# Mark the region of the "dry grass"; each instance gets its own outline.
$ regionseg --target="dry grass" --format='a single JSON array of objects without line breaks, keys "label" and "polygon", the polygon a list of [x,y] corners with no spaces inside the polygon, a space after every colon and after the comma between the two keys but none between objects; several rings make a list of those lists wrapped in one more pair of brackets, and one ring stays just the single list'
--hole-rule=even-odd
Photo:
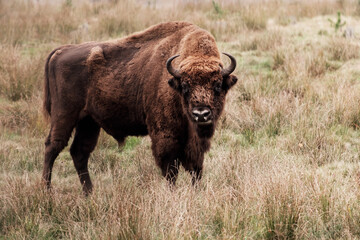
[{"label": "dry grass", "polygon": [[[360,130],[360,60],[358,39],[359,27],[357,0],[329,1],[311,1],[246,3],[238,1],[188,1],[169,4],[164,1],[60,1],[56,3],[49,1],[0,1],[0,143],[0,239],[15,239],[252,239],[359,239],[360,233],[359,144]],[[84,198],[68,149],[62,152],[55,162],[52,193],[46,192],[39,186],[43,159],[43,144],[48,128],[42,116],[41,103],[44,60],[51,49],[62,44],[121,37],[162,21],[187,20],[209,30],[216,38],[221,51],[232,53],[240,63],[236,71],[240,81],[229,94],[225,113],[214,137],[211,150],[206,156],[203,181],[196,188],[192,187],[190,176],[181,170],[176,189],[170,190],[155,164],[151,152],[149,138],[129,137],[121,150],[115,140],[102,132],[96,149],[90,158],[90,170],[96,190],[89,198]],[[343,38],[341,33],[335,33],[327,19],[335,19],[337,11],[341,11],[347,23],[354,28],[355,37],[350,39]]]},{"label": "dry grass", "polygon": [[360,53],[360,48],[359,44],[355,41],[353,42],[343,38],[335,38],[331,39],[327,48],[330,54],[330,58],[333,60],[340,61],[347,61],[349,60],[358,58]]},{"label": "dry grass", "polygon": [[0,46],[0,52],[1,56],[0,63],[0,84],[1,88],[0,93],[5,96],[12,101],[16,101],[22,99],[30,99],[34,93],[38,92],[39,89],[42,85],[39,80],[43,75],[44,55],[40,53],[35,55],[32,51],[39,51],[33,46],[28,46],[26,50],[24,49],[20,50],[20,47],[14,47],[10,45]]}]

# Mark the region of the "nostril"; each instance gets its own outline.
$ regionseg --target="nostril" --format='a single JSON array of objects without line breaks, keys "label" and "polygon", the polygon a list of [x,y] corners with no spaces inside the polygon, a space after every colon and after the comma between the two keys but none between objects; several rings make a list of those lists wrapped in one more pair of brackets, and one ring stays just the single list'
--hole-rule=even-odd
[{"label": "nostril", "polygon": [[211,114],[210,110],[206,110],[208,109],[204,110],[203,109],[202,115],[205,117],[209,117]]},{"label": "nostril", "polygon": [[193,116],[198,117],[202,114],[201,113],[200,111],[195,109],[195,110],[192,111]]}]

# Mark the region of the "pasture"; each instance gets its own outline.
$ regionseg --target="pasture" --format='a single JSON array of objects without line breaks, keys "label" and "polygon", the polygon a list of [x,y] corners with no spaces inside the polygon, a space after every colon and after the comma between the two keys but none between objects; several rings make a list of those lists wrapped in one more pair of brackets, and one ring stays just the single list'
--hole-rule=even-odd
[{"label": "pasture", "polygon": [[[0,0],[0,239],[271,239],[360,239],[360,18],[360,3],[354,0],[320,1],[194,1],[142,1],[118,0],[106,1],[66,0],[60,1]],[[43,71],[46,58],[52,49],[64,44],[116,39],[161,22],[174,20],[189,21],[211,32],[216,39],[219,49],[236,57],[238,64],[235,74],[240,79],[227,95],[226,107],[213,138],[211,150],[205,156],[203,178],[197,187],[191,186],[191,176],[181,168],[176,187],[171,190],[155,164],[149,138],[128,137],[124,146],[119,147],[116,141],[102,131],[96,148],[89,159],[89,167],[94,185],[94,193],[84,198],[68,147],[57,158],[54,165],[51,192],[45,191],[41,185],[45,137],[50,129],[42,113]]]}]

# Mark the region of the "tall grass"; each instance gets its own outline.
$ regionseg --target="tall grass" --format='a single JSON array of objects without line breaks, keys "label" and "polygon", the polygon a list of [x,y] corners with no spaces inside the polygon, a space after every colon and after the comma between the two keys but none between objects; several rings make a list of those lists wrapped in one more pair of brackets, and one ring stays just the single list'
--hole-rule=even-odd
[{"label": "tall grass", "polygon": [[[190,239],[358,239],[360,232],[359,177],[360,97],[359,45],[356,38],[350,39],[334,34],[327,19],[340,11],[357,32],[358,10],[354,7],[357,1],[267,1],[263,2],[225,1],[186,1],[169,4],[164,1],[138,2],[125,0],[111,1],[17,1],[0,1],[0,236],[6,239]],[[48,53],[58,45],[118,38],[160,22],[172,20],[186,20],[205,28],[215,36],[220,50],[234,55],[238,63],[236,74],[240,80],[228,94],[225,112],[219,123],[210,151],[206,154],[203,179],[197,187],[191,187],[191,177],[181,168],[176,188],[170,189],[153,161],[150,138],[129,137],[124,145],[119,148],[117,142],[102,131],[98,144],[90,159],[90,170],[95,187],[94,193],[87,198],[83,196],[78,178],[67,147],[58,157],[54,167],[52,192],[46,192],[40,185],[44,148],[43,143],[49,127],[42,117],[42,89],[44,63]]]}]

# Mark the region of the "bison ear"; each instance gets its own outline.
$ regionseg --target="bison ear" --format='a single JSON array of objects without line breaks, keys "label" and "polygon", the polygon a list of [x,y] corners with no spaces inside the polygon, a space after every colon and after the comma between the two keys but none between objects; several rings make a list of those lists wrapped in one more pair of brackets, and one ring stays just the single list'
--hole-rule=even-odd
[{"label": "bison ear", "polygon": [[181,91],[181,87],[179,79],[178,79],[174,77],[170,79],[169,78],[168,83],[170,86],[171,87],[175,90],[180,92]]},{"label": "bison ear", "polygon": [[237,81],[238,79],[237,77],[233,75],[230,75],[225,78],[223,80],[222,88],[226,91],[230,89]]}]

